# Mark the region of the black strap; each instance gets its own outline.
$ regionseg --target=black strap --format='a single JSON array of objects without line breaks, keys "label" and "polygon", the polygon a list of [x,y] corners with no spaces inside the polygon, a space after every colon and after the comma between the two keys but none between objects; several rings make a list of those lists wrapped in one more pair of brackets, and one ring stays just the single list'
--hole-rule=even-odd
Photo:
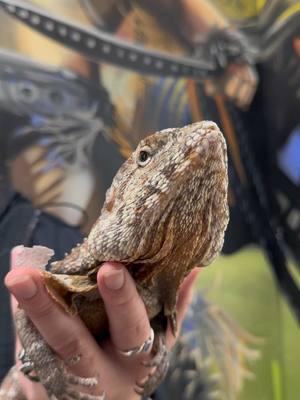
[{"label": "black strap", "polygon": [[247,133],[242,121],[234,107],[228,104],[228,108],[233,119],[238,133],[239,147],[247,175],[247,178],[254,190],[249,190],[249,188],[242,185],[239,179],[233,163],[230,163],[231,167],[231,177],[232,187],[238,200],[238,203],[257,241],[264,250],[278,285],[286,297],[298,321],[300,321],[300,291],[288,268],[285,247],[280,228],[276,217],[272,212],[272,208],[259,170],[249,144]]},{"label": "black strap", "polygon": [[[261,246],[265,253],[274,276],[279,287],[287,299],[298,321],[300,321],[300,291],[288,268],[284,242],[280,231],[280,227],[271,207],[266,186],[250,145],[249,135],[243,120],[235,107],[231,103],[226,103],[226,109],[230,118],[233,123],[241,159],[245,170],[247,182],[242,183],[236,166],[232,159],[229,152],[229,179],[230,187],[237,199],[236,203],[239,210],[252,235],[255,242]],[[214,120],[222,127],[222,119],[221,119],[213,99],[207,97],[201,84],[198,84],[197,89],[200,103],[204,118]],[[226,245],[226,240],[231,241],[231,237],[226,234],[225,247]]]}]

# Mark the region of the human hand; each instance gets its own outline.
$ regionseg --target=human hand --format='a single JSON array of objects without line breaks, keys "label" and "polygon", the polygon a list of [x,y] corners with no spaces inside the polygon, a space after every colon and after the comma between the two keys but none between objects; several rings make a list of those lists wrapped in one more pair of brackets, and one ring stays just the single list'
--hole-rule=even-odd
[{"label": "human hand", "polygon": [[242,109],[246,109],[250,105],[255,94],[258,82],[257,74],[254,68],[248,64],[231,64],[220,78],[205,81],[205,88],[207,95],[213,96],[219,94],[226,96],[229,100],[233,101],[236,105]]},{"label": "human hand", "polygon": [[[149,338],[150,326],[144,305],[136,290],[135,284],[125,267],[116,263],[106,263],[99,269],[98,278],[98,287],[105,304],[109,320],[111,338],[100,345],[96,342],[80,319],[66,314],[50,297],[44,287],[39,270],[30,267],[14,269],[16,263],[17,251],[12,251],[12,271],[6,276],[5,283],[16,299],[12,299],[13,310],[16,310],[16,300],[25,311],[45,340],[56,353],[65,361],[76,354],[82,354],[80,361],[75,365],[69,366],[71,372],[77,375],[88,377],[99,373],[100,383],[91,394],[106,392],[106,400],[124,399],[133,400],[141,398],[134,390],[135,381],[143,380],[148,375],[149,369],[142,366],[141,362],[149,360],[150,354],[139,355],[129,359],[119,354],[117,349],[126,349],[138,346]],[[178,312],[178,321],[180,326],[191,297],[191,288],[197,274],[195,269],[183,283],[179,293],[177,308]],[[20,383],[28,400],[44,400],[48,398],[41,384],[31,382],[20,373]],[[167,344],[169,348],[174,344],[175,340],[169,328],[167,334]],[[115,289],[109,289],[105,283],[111,282]],[[17,340],[16,350],[17,354],[21,347]],[[121,284],[122,275],[124,280],[120,288],[116,287]]]}]

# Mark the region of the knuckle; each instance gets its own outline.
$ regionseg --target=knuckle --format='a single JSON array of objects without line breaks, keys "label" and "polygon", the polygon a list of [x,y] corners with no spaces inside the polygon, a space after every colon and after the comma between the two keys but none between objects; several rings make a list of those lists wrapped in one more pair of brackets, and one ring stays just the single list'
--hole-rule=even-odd
[{"label": "knuckle", "polygon": [[[145,312],[138,312],[142,310],[132,310],[132,312],[127,313],[124,317],[119,319],[118,324],[119,327],[122,326],[121,332],[126,332],[126,336],[133,338],[138,338],[145,339],[145,336],[149,334],[150,329],[150,325],[149,320]],[[120,331],[120,329],[117,330]]]},{"label": "knuckle", "polygon": [[37,296],[36,298],[31,300],[31,301],[26,302],[23,307],[26,312],[29,313],[32,318],[38,319],[48,317],[52,314],[54,305],[53,304],[50,298],[44,298],[44,296]]},{"label": "knuckle", "polygon": [[133,291],[125,290],[121,293],[117,293],[119,294],[113,298],[113,303],[115,307],[130,307],[130,306],[135,304],[136,300],[136,295]]},{"label": "knuckle", "polygon": [[[111,334],[113,343],[118,347],[116,348],[125,349],[132,348],[141,345],[144,341],[148,339],[150,334],[150,325],[148,319],[141,315],[138,319],[137,315],[136,318],[137,319],[131,318],[126,319],[121,322],[122,329],[120,331],[120,324],[116,327],[112,325]],[[122,332],[122,334],[119,333]]]},{"label": "knuckle", "polygon": [[66,359],[78,354],[82,354],[82,346],[81,341],[79,337],[74,336],[74,337],[68,338],[64,338],[64,339],[59,341],[53,346],[55,351],[64,359]]},{"label": "knuckle", "polygon": [[148,319],[145,319],[144,316],[141,316],[140,318],[136,320],[135,324],[130,328],[128,330],[130,335],[131,333],[133,337],[135,337],[145,339],[145,336],[149,335],[150,327]]}]

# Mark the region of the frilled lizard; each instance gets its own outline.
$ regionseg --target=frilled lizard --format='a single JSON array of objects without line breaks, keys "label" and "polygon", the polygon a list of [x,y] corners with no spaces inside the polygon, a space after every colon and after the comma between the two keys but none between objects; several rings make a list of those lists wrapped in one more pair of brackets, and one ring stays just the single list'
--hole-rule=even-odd
[{"label": "frilled lizard", "polygon": [[[62,260],[51,264],[50,272],[42,272],[48,292],[70,313],[79,315],[92,333],[99,340],[109,334],[104,305],[97,288],[96,275],[103,261],[117,261],[125,264],[135,280],[139,292],[145,304],[155,335],[152,366],[159,363],[156,373],[149,378],[143,388],[145,394],[150,394],[162,380],[168,367],[164,338],[168,321],[174,333],[176,332],[176,300],[179,287],[185,276],[196,266],[201,267],[210,264],[222,248],[225,230],[228,222],[227,188],[228,184],[226,144],[222,134],[214,122],[203,121],[181,128],[165,129],[142,140],[134,152],[117,173],[107,194],[101,213],[86,240]],[[94,378],[80,378],[70,374],[61,360],[46,344],[22,310],[18,310],[15,318],[17,330],[25,351],[26,365],[36,373],[49,394],[58,399],[87,399],[84,394],[76,391],[71,383],[84,386],[92,383]],[[14,398],[8,396],[8,377],[0,392],[0,399],[18,399],[17,394]],[[41,344],[37,350],[36,342]]]}]

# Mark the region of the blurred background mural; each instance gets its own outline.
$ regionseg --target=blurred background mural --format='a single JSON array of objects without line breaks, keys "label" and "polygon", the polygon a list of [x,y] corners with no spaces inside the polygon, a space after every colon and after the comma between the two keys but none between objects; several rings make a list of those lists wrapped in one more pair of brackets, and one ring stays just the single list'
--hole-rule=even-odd
[{"label": "blurred background mural", "polygon": [[[47,37],[56,29],[50,19],[43,24],[45,34],[37,32],[38,18],[27,10],[0,8],[0,86],[1,154],[0,169],[1,211],[6,208],[15,192],[20,193],[37,209],[55,216],[70,226],[79,227],[83,234],[87,233],[99,213],[106,189],[118,167],[143,136],[158,129],[183,125],[201,119],[212,119],[221,126],[228,144],[230,168],[230,195],[231,217],[223,253],[214,264],[200,273],[195,299],[184,325],[181,340],[173,356],[172,366],[167,380],[158,393],[158,399],[183,399],[298,400],[300,391],[299,367],[300,351],[299,321],[300,313],[299,282],[300,242],[300,1],[274,0],[245,1],[161,0],[144,1],[126,0],[51,0],[36,1],[22,3],[37,6],[56,20],[62,18],[97,32],[106,32],[120,40],[119,61],[112,64],[109,57],[109,44],[103,44],[99,53],[91,36],[85,46],[93,56],[87,57],[82,45],[82,32],[61,23],[57,41]],[[163,72],[164,60],[152,59],[153,51],[167,53],[174,58],[173,75]],[[199,60],[200,78],[193,70],[179,66],[188,59]],[[122,47],[123,41],[136,44],[145,51],[144,56]],[[147,61],[152,73],[144,74],[139,57]],[[129,68],[124,68],[122,57],[128,61]]]}]

